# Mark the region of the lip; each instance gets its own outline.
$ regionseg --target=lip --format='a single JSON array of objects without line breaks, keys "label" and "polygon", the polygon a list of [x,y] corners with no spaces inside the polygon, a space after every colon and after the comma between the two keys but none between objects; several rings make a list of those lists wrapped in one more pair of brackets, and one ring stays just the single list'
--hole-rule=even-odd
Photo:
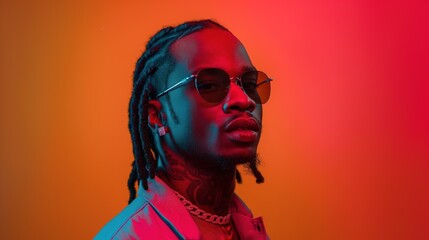
[{"label": "lip", "polygon": [[228,123],[225,128],[226,132],[230,132],[238,130],[248,130],[256,132],[259,132],[260,128],[259,124],[257,122],[254,118],[248,117],[245,118],[241,117],[242,118],[237,118]]},{"label": "lip", "polygon": [[228,138],[235,142],[250,143],[256,141],[258,138],[258,134],[260,130],[260,126],[256,120],[253,118],[248,117],[244,118],[238,118],[233,120],[227,124],[225,130],[227,133]]}]

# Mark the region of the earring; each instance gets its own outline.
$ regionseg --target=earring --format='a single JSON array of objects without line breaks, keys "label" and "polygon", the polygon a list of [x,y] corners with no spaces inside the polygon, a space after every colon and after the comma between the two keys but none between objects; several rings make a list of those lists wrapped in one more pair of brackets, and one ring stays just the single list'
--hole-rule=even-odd
[{"label": "earring", "polygon": [[158,128],[158,132],[159,136],[164,136],[167,132],[167,131],[166,127],[162,126],[163,127]]}]

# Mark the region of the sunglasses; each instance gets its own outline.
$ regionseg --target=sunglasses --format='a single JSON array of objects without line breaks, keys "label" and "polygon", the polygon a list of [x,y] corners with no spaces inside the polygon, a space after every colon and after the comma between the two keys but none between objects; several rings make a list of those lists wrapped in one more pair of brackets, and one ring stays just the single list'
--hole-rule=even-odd
[{"label": "sunglasses", "polygon": [[230,77],[226,71],[216,68],[208,68],[200,71],[198,73],[185,78],[175,84],[157,95],[156,98],[158,98],[172,90],[173,90],[189,82],[194,79],[195,86],[200,96],[209,103],[219,103],[227,96],[230,86],[231,80],[241,87],[246,94],[257,104],[263,104],[267,102],[270,96],[271,87],[270,83],[273,79],[269,78],[264,72],[254,70],[245,72],[239,77]]}]

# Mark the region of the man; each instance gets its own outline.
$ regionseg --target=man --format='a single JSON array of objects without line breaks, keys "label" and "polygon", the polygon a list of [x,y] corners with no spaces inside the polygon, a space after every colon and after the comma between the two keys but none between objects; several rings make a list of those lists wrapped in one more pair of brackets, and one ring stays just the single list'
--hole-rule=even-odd
[{"label": "man", "polygon": [[[134,75],[133,91],[129,111],[129,126],[132,138],[135,159],[128,184],[130,191],[130,204],[101,230],[95,239],[268,239],[261,218],[254,219],[250,211],[234,192],[236,178],[239,182],[241,178],[235,167],[239,164],[246,164],[252,171],[259,183],[263,182],[263,178],[257,167],[258,162],[256,151],[261,132],[262,106],[269,98],[271,80],[266,74],[255,69],[244,47],[238,39],[222,26],[210,20],[187,22],[176,27],[167,27],[155,34],[148,43],[145,51],[137,63]],[[135,182],[139,182],[138,198],[134,188]]]}]

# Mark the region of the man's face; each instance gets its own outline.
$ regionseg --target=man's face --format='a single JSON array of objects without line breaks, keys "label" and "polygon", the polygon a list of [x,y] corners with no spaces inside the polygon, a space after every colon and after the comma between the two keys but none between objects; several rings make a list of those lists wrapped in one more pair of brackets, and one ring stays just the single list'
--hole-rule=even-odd
[{"label": "man's face", "polygon": [[[179,155],[189,158],[200,167],[210,167],[227,164],[245,163],[254,159],[261,132],[262,108],[260,104],[256,104],[235,82],[231,82],[228,94],[220,103],[212,104],[201,98],[193,81],[186,85],[169,92],[167,96],[159,98],[167,121],[165,125],[169,126],[170,131],[164,138],[166,146]],[[167,87],[171,86],[181,80],[206,68],[216,68],[223,69],[232,77],[238,77],[247,70],[254,68],[243,46],[236,37],[227,31],[216,28],[207,28],[189,35],[173,43],[170,50],[172,55],[176,61],[175,67],[168,78]]]}]

